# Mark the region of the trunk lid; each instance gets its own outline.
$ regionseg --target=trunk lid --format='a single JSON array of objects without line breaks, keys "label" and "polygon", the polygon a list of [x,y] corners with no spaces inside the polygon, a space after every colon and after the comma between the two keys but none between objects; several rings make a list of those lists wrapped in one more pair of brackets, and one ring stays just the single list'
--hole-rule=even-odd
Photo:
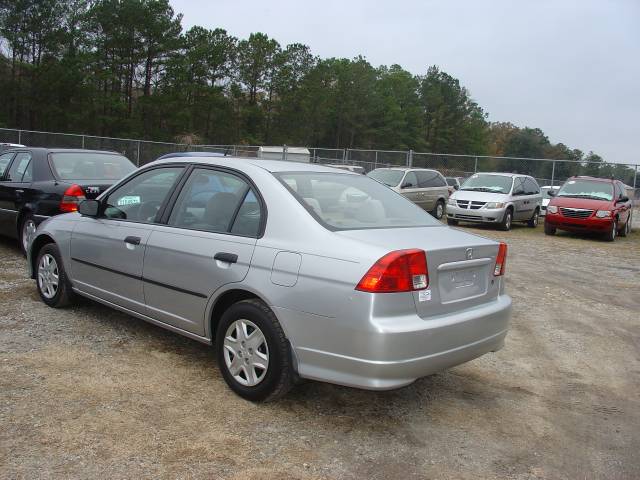
[{"label": "trunk lid", "polygon": [[[465,309],[484,303],[496,298],[500,291],[500,278],[493,275],[499,244],[493,240],[444,226],[433,227],[355,230],[336,232],[340,235],[385,249],[386,253],[396,250],[418,248],[426,252],[429,281],[427,289],[413,292],[414,307],[419,316],[425,318]],[[395,295],[386,293],[376,295]],[[377,259],[371,259],[374,264]]]}]

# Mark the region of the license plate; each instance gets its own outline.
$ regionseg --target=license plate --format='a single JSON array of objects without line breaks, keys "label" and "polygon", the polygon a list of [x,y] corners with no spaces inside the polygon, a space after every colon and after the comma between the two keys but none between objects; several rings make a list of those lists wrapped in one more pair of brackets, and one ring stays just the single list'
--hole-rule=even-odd
[{"label": "license plate", "polygon": [[477,271],[473,270],[463,270],[459,271],[451,272],[451,282],[454,284],[455,288],[465,288],[473,286],[476,282],[478,276]]}]

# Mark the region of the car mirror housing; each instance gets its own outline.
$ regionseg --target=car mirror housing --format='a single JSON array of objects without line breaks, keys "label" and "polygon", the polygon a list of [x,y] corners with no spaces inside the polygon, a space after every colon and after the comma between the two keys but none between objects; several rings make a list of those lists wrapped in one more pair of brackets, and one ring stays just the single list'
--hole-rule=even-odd
[{"label": "car mirror housing", "polygon": [[552,197],[556,196],[556,192],[553,190],[548,190],[547,193],[548,196]]},{"label": "car mirror housing", "polygon": [[412,186],[414,185],[410,182],[406,182],[401,185],[401,189],[410,188],[414,187]]},{"label": "car mirror housing", "polygon": [[81,215],[91,217],[97,217],[99,214],[100,206],[100,202],[97,200],[91,199],[81,201],[78,206],[78,211]]},{"label": "car mirror housing", "polygon": [[629,198],[627,196],[623,196],[619,198],[616,203],[625,203],[629,201]]},{"label": "car mirror housing", "polygon": [[454,190],[459,190],[460,186],[459,185],[455,185],[453,186]]}]

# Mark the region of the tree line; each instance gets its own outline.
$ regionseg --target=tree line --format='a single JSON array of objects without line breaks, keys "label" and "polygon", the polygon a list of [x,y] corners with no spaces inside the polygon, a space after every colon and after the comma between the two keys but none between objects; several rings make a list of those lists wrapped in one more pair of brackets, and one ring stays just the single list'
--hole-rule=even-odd
[{"label": "tree line", "polygon": [[284,46],[261,32],[240,40],[221,28],[210,29],[198,26],[183,30],[181,14],[175,12],[168,0],[0,0],[0,126],[120,137],[216,144],[283,144],[338,148],[394,149],[448,153],[590,160],[604,164],[602,157],[550,142],[540,129],[520,128],[508,123],[493,123],[459,80],[433,65],[423,75],[414,75],[398,65],[373,67],[364,57],[319,59],[306,45],[296,43]]}]

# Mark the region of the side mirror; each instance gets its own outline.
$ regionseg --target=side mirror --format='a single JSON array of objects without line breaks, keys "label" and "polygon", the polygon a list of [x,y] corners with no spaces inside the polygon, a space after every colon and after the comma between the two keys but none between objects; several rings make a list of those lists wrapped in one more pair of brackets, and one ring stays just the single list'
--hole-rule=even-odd
[{"label": "side mirror", "polygon": [[548,196],[552,197],[556,196],[556,191],[554,190],[548,190],[547,193]]},{"label": "side mirror", "polygon": [[456,184],[453,186],[454,190],[459,190],[460,188],[460,186]]},{"label": "side mirror", "polygon": [[629,201],[629,198],[626,196],[622,196],[615,202],[618,203],[625,203]]},{"label": "side mirror", "polygon": [[81,215],[89,217],[97,217],[99,213],[100,205],[100,201],[93,199],[89,199],[81,202],[78,206],[78,211]]},{"label": "side mirror", "polygon": [[401,185],[401,189],[410,188],[414,187],[414,185],[410,182],[405,182]]}]

